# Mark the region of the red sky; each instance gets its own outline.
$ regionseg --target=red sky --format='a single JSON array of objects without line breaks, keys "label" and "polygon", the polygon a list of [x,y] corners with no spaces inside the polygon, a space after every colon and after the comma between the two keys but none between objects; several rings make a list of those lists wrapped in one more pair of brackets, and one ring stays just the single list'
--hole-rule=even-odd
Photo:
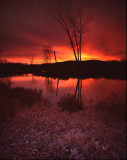
[{"label": "red sky", "polygon": [[[8,61],[12,62],[16,62],[29,63],[27,56],[34,55],[34,63],[43,63],[41,45],[44,44],[51,44],[56,52],[57,60],[60,61],[70,60],[74,60],[73,52],[71,48],[66,34],[59,24],[48,15],[44,10],[42,5],[41,0],[23,0],[19,1],[15,0],[0,0],[0,23],[1,21],[0,30],[0,46],[2,51],[0,54],[1,57],[6,57]],[[92,59],[109,60],[118,60],[126,58],[126,0],[91,0],[93,1],[85,0],[75,0],[78,4],[83,10],[85,14],[91,16],[93,20],[92,20],[88,26],[88,32],[86,36],[85,41],[82,52],[82,60]],[[52,58],[52,63],[54,60]]]}]

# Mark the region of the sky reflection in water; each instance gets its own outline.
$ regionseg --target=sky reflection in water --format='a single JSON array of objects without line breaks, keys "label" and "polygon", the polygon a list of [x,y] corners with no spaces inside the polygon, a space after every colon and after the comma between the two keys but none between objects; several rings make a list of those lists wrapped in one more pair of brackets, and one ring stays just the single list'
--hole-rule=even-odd
[{"label": "sky reflection in water", "polygon": [[[43,91],[42,93],[44,97],[49,99],[52,105],[56,106],[58,104],[57,103],[62,96],[69,94],[75,94],[76,88],[78,81],[77,79],[73,79],[71,78],[67,80],[56,79],[43,77],[38,77],[30,75],[25,75],[23,76],[16,76],[11,78],[12,86],[12,87],[16,87],[33,88],[40,89]],[[92,99],[94,104],[95,103],[98,101],[105,99],[106,97],[111,95],[111,93],[116,94],[118,95],[117,99],[119,102],[126,103],[126,81],[124,80],[115,80],[102,78],[98,79],[88,78],[90,79],[86,79],[82,80],[81,95],[84,105],[89,105],[91,99]],[[78,89],[76,95],[78,96]],[[57,88],[57,84],[58,86],[58,91]]]}]

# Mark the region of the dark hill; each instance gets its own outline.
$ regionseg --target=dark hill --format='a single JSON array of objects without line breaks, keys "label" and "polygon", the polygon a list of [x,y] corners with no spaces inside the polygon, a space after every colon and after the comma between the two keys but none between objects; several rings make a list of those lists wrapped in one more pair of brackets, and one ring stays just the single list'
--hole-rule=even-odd
[{"label": "dark hill", "polygon": [[0,64],[0,76],[4,76],[19,75],[24,74],[31,73],[35,75],[44,76],[49,77],[66,79],[71,78],[98,78],[102,77],[114,79],[126,79],[126,61],[104,61],[94,60],[90,60],[88,61],[83,61],[79,62],[73,61],[69,61],[54,63],[50,64],[32,65],[26,65],[19,63],[12,63]]}]

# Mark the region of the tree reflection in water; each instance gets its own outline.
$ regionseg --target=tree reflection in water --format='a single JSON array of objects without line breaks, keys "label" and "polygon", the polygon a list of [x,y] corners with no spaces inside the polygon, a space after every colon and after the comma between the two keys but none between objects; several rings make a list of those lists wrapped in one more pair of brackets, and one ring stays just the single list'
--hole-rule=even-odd
[{"label": "tree reflection in water", "polygon": [[59,79],[58,77],[57,84],[56,95],[57,97],[58,93],[58,87],[59,83]]},{"label": "tree reflection in water", "polygon": [[[78,77],[77,82],[76,88],[75,91],[75,95],[74,93],[75,97],[77,96],[79,101],[81,101],[82,97],[81,94],[82,96],[82,79],[79,79]],[[58,93],[59,79],[59,77],[57,81],[56,95],[57,97]]]},{"label": "tree reflection in water", "polygon": [[[62,108],[63,111],[66,110],[69,112],[76,112],[82,110],[83,110],[83,106],[81,94],[82,90],[82,79],[77,79],[77,83],[75,91],[75,93],[71,95],[72,94],[67,93],[69,94],[63,96],[63,98],[62,96],[59,102],[58,101],[58,106]],[[58,87],[59,83],[59,79],[58,77],[57,83],[56,96],[58,95]]]},{"label": "tree reflection in water", "polygon": [[54,93],[55,91],[55,87],[54,89],[52,78],[48,77],[46,77],[46,82],[45,80],[46,84],[46,89],[48,93]]},{"label": "tree reflection in water", "polygon": [[75,92],[75,97],[78,93],[78,100],[81,101],[82,96],[81,98],[82,88],[82,79],[78,79],[77,82],[77,84]]}]

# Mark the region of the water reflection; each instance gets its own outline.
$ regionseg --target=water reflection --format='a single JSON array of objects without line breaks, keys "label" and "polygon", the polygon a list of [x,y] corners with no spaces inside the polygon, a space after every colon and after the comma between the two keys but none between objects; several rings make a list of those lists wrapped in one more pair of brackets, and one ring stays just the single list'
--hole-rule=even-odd
[{"label": "water reflection", "polygon": [[[55,152],[62,146],[66,149],[79,145],[79,149],[85,147],[83,151],[83,156],[85,149],[89,152],[91,156],[92,152],[97,153],[97,159],[99,154],[105,155],[105,159],[109,154],[108,160],[112,156],[115,160],[118,156],[125,159],[126,147],[126,122],[125,124],[126,116],[126,106],[121,104],[126,102],[126,81],[106,79],[70,79],[66,80],[41,77],[34,77],[31,75],[27,75],[23,76],[20,76],[9,78],[0,79],[0,121],[1,123],[0,128],[1,140],[0,138],[1,150],[2,155],[13,155],[13,153],[20,153],[21,145],[27,152],[31,145],[30,155],[34,147],[38,155],[43,153],[42,148],[49,150],[54,146],[58,148],[53,148]],[[48,107],[44,101],[43,97],[48,98],[51,102],[51,107]],[[64,112],[66,109],[70,113],[63,112],[58,108],[53,108],[57,103],[59,102],[58,106],[60,106]],[[51,144],[49,148],[47,149],[47,144]],[[84,106],[88,106],[86,110],[84,110]],[[84,105],[83,107],[81,102],[83,100]],[[63,149],[59,152],[63,154]],[[94,105],[96,100],[99,102]],[[112,149],[113,156],[110,154]],[[18,155],[17,157],[22,157],[22,155]],[[75,111],[77,113],[70,114]],[[104,159],[102,155],[100,159]],[[6,136],[6,139],[1,138]],[[29,157],[26,152],[26,157]],[[113,155],[116,153],[117,157]],[[51,135],[53,135],[54,139]]]},{"label": "water reflection", "polygon": [[31,79],[32,77],[31,81],[33,85],[36,84],[35,76],[33,75],[31,75]]},{"label": "water reflection", "polygon": [[[76,84],[75,97],[76,95],[78,96],[78,100],[81,101],[81,92],[82,92],[82,79],[79,79],[77,80],[77,85]],[[78,95],[77,94],[78,94]]]},{"label": "water reflection", "polygon": [[46,89],[48,93],[53,94],[55,92],[55,88],[52,81],[52,78],[48,77],[48,79],[46,76],[45,81],[45,83]]},{"label": "water reflection", "polygon": [[[75,94],[74,92],[75,97],[78,97],[78,100],[81,101],[81,97],[82,87],[82,79],[77,79],[76,89],[75,90]],[[59,82],[59,78],[58,78],[57,82],[56,93],[56,97],[58,94]]]},{"label": "water reflection", "polygon": [[58,93],[58,87],[59,83],[59,79],[58,77],[57,84],[56,95],[57,97]]},{"label": "water reflection", "polygon": [[112,92],[118,95],[118,98],[120,102],[126,103],[126,81],[124,80],[115,80],[102,78],[100,79],[95,79],[91,78],[87,79],[73,79],[71,78],[67,80],[57,79],[29,75],[25,75],[23,76],[16,76],[11,78],[12,83],[12,87],[17,87],[32,88],[41,89],[44,97],[50,100],[52,105],[57,106],[57,102],[61,99],[60,98],[69,93],[69,94],[74,95],[80,100],[82,100],[85,106],[89,105],[90,103],[93,105],[98,101],[102,100],[108,96]]},{"label": "water reflection", "polygon": [[[68,92],[68,94],[61,97],[59,102],[57,103],[59,107],[61,107],[63,111],[66,110],[70,112],[75,112],[79,111],[83,109],[83,105],[81,97],[82,85],[82,79],[77,79],[77,83],[76,87],[75,92],[74,94],[69,94]],[[56,91],[56,97],[58,94],[59,82],[59,78],[58,77]]]}]

